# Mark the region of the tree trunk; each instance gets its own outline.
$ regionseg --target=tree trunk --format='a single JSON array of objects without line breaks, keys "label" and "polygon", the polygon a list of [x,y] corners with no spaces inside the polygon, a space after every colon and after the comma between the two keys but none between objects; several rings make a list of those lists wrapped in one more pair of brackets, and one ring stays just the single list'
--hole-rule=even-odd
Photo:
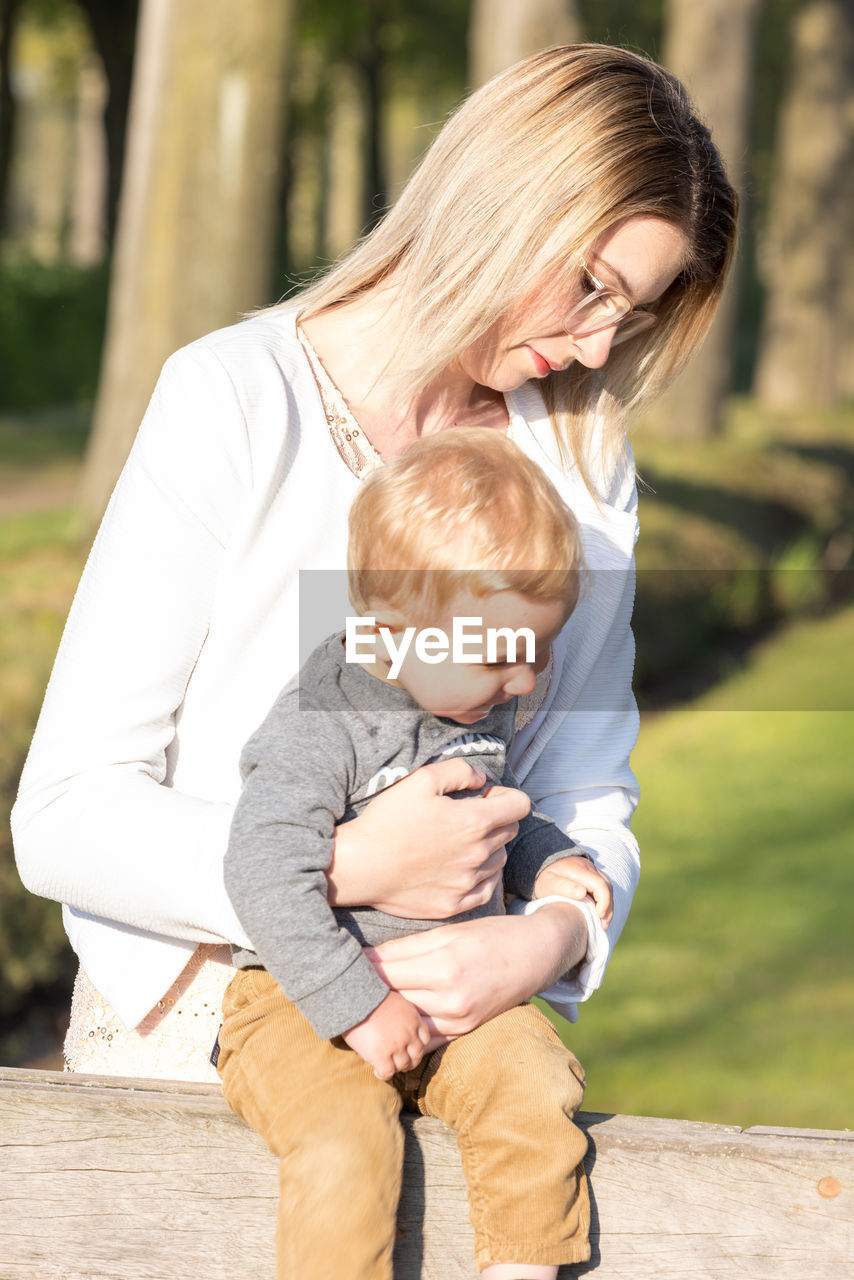
[{"label": "tree trunk", "polygon": [[67,251],[70,261],[80,266],[87,267],[102,263],[107,255],[106,214],[107,164],[107,149],[105,144],[104,111],[107,88],[101,60],[92,52],[80,68],[77,87],[74,156]]},{"label": "tree trunk", "polygon": [[573,43],[582,39],[582,25],[577,0],[507,0],[472,0],[469,33],[469,51],[470,79],[473,86],[478,86],[521,59],[539,50],[553,45]]},{"label": "tree trunk", "polygon": [[365,227],[365,166],[362,162],[364,152],[365,114],[364,99],[354,69],[345,63],[337,68],[330,84],[330,118],[327,132],[329,173],[323,242],[326,256],[336,259],[350,249]]},{"label": "tree trunk", "polygon": [[5,229],[8,212],[7,207],[7,196],[11,163],[15,112],[15,100],[11,87],[11,47],[21,0],[0,0],[0,234]]},{"label": "tree trunk", "polygon": [[761,265],[767,296],[755,382],[756,396],[767,406],[786,408],[838,405],[854,392],[852,329],[854,322],[854,256],[851,234],[854,199],[854,0],[805,0],[793,21],[789,81],[779,120],[776,173],[772,192],[764,259]]},{"label": "tree trunk", "polygon": [[[745,161],[748,151],[754,46],[760,0],[668,0],[666,8],[665,64],[683,81],[720,149],[731,181],[744,201]],[[737,265],[728,283],[715,320],[702,349],[655,408],[651,417],[658,428],[667,435],[705,437],[722,430],[725,403],[731,387],[734,362],[735,328],[740,273]]]},{"label": "tree trunk", "polygon": [[267,0],[187,0],[143,0],[105,350],[92,435],[84,473],[82,501],[86,518],[97,520],[124,460],[164,359],[170,352],[213,328],[236,321],[242,311],[267,302],[283,111],[288,5]]},{"label": "tree trunk", "polygon": [[105,218],[108,244],[112,246],[115,238],[118,204],[122,179],[139,4],[139,0],[76,0],[88,18],[94,43],[103,64],[108,90],[104,106],[104,123],[107,147],[107,173]]},{"label": "tree trunk", "polygon": [[325,254],[325,192],[329,182],[325,136],[315,121],[319,118],[325,121],[329,112],[325,67],[322,51],[314,47],[297,45],[288,89],[289,97],[285,137],[286,154],[283,175],[287,185],[281,196],[286,200],[284,215],[287,250],[286,273],[290,275],[314,271]]},{"label": "tree trunk", "polygon": [[365,230],[370,230],[382,218],[387,202],[387,186],[382,141],[383,123],[385,66],[381,35],[385,13],[374,8],[371,12],[362,51],[356,62],[362,80],[365,103],[364,119],[365,133],[365,168],[366,172],[363,196],[362,220]]}]

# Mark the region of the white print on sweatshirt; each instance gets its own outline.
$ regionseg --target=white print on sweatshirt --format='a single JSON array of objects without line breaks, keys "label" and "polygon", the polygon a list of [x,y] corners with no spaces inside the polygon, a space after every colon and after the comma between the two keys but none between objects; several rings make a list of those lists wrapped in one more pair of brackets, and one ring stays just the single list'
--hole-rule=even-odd
[{"label": "white print on sweatshirt", "polygon": [[[489,735],[466,733],[448,743],[426,763],[434,763],[445,759],[473,754],[488,755],[500,755],[505,749],[505,744],[499,739]],[[372,796],[385,789],[409,774],[410,770],[402,766],[384,766],[369,781],[364,793],[366,797]]]}]

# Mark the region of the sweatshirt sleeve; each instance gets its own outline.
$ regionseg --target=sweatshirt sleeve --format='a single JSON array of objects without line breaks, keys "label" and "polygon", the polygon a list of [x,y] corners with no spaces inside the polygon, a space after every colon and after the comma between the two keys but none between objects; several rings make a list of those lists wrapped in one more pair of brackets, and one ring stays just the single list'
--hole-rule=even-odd
[{"label": "sweatshirt sleeve", "polygon": [[332,858],[335,824],[345,815],[348,779],[354,768],[353,745],[344,725],[327,711],[300,707],[300,692],[287,689],[246,747],[242,759],[244,788],[235,811],[225,863],[225,884],[246,932],[252,941],[252,953],[237,953],[238,965],[252,964],[255,955],[323,1038],[335,1037],[362,1021],[388,995],[388,989],[365,956],[357,939],[338,924],[327,900],[326,871]]},{"label": "sweatshirt sleeve", "polygon": [[[507,858],[503,879],[505,892],[528,900],[533,899],[535,882],[541,871],[554,862],[577,853],[587,857],[586,851],[579,850],[572,839],[547,814],[533,810],[520,821],[517,836],[507,844]],[[515,787],[519,785],[509,768],[502,782],[506,786]]]},{"label": "sweatshirt sleeve", "polygon": [[240,941],[242,936],[222,883],[222,864],[231,817],[231,805],[206,801],[167,786],[167,749],[174,736],[176,714],[207,633],[211,606],[231,525],[251,485],[251,460],[241,403],[229,376],[213,350],[196,343],[173,356],[165,366],[91,552],[69,616],[13,811],[15,850],[21,878],[28,889],[87,913],[168,937],[197,941]]}]

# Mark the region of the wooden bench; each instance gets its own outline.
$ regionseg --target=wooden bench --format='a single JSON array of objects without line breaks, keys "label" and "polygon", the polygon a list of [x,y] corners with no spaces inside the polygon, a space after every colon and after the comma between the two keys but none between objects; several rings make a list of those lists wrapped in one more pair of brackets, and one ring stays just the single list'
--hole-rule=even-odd
[{"label": "wooden bench", "polygon": [[[274,1280],[273,1223],[277,1193],[276,1164],[261,1140],[228,1111],[216,1085],[191,1085],[0,1068],[0,1280]],[[562,1270],[562,1277],[594,1275],[599,1280],[837,1280],[854,1276],[854,1133],[721,1126],[672,1120],[584,1113],[579,1119],[591,1142],[588,1163],[594,1204],[591,1264]],[[407,1157],[395,1280],[454,1280],[475,1275],[464,1187],[454,1137],[437,1122],[406,1116]]]}]

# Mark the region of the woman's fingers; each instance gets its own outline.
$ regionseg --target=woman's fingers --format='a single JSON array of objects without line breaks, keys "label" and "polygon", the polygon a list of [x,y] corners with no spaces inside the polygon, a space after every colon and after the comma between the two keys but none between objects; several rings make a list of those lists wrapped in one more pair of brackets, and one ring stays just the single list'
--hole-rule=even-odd
[{"label": "woman's fingers", "polygon": [[460,894],[454,915],[473,910],[491,902],[503,879],[502,871],[506,856],[503,846],[493,857],[499,859],[497,866],[477,880],[469,891]]},{"label": "woman's fingers", "polygon": [[375,947],[364,948],[364,953],[382,976],[384,966],[403,960],[417,961],[442,949],[441,942],[436,939],[437,929],[429,929],[384,942]]},{"label": "woman's fingers", "polygon": [[[522,790],[492,784],[479,799],[480,809],[476,818],[487,832],[500,833],[499,843],[504,843],[516,835],[519,821],[530,812],[530,799]],[[425,766],[413,776],[419,776],[433,786],[437,795],[447,796],[459,791],[476,790],[485,785],[486,779],[482,771],[474,769],[463,757],[457,757]]]},{"label": "woman's fingers", "polygon": [[432,787],[436,795],[444,795],[463,790],[476,790],[484,786],[487,780],[483,771],[473,767],[461,756],[426,765],[419,769],[416,774],[422,782]]},{"label": "woman's fingers", "polygon": [[489,809],[491,826],[496,827],[504,825],[517,827],[520,820],[530,812],[531,802],[527,794],[519,789],[502,786],[492,786],[481,799]]},{"label": "woman's fingers", "polygon": [[378,948],[365,948],[365,953],[381,977],[394,989],[406,992],[406,996],[418,1009],[422,1007],[417,997],[447,986],[449,975],[441,957],[445,949],[441,941],[435,939],[436,930],[429,930],[382,943]]}]

